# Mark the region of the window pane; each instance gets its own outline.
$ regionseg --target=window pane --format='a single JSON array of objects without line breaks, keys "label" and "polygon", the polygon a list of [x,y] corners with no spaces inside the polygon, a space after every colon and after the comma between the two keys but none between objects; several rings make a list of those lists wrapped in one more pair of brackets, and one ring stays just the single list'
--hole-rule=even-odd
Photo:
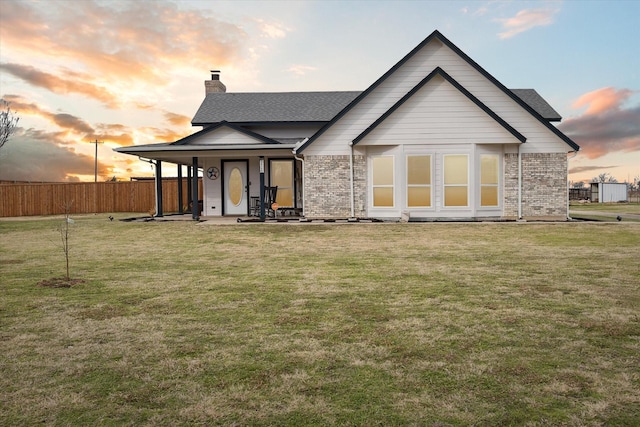
[{"label": "window pane", "polygon": [[243,181],[241,172],[238,168],[234,168],[230,173],[229,178],[229,186],[228,184],[229,192],[229,198],[232,203],[237,206],[241,203],[243,194]]},{"label": "window pane", "polygon": [[498,186],[481,186],[481,206],[498,206]]},{"label": "window pane", "polygon": [[271,161],[271,186],[282,186],[289,187],[292,185],[293,175],[293,165],[291,161]]},{"label": "window pane", "polygon": [[276,200],[280,207],[294,207],[293,190],[293,161],[289,160],[270,160],[270,182],[271,186],[278,186]]},{"label": "window pane", "polygon": [[467,155],[446,155],[444,158],[444,185],[457,184],[462,184],[466,185],[468,182],[468,172]]},{"label": "window pane", "polygon": [[461,186],[459,187],[444,187],[444,205],[449,207],[454,206],[467,206],[467,186]]},{"label": "window pane", "polygon": [[481,155],[481,184],[498,184],[498,156],[494,155]]},{"label": "window pane", "polygon": [[427,207],[431,206],[430,194],[431,192],[430,187],[408,187],[408,207]]},{"label": "window pane", "polygon": [[284,188],[278,187],[276,197],[276,201],[280,207],[293,207],[293,192],[291,188]]},{"label": "window pane", "polygon": [[390,156],[384,157],[377,157],[373,158],[373,185],[393,185],[393,160],[394,158]]},{"label": "window pane", "polygon": [[408,180],[408,185],[419,184],[427,185],[431,184],[430,156],[407,156]]},{"label": "window pane", "polygon": [[379,187],[373,189],[373,205],[377,207],[393,207],[393,188],[389,187]]}]

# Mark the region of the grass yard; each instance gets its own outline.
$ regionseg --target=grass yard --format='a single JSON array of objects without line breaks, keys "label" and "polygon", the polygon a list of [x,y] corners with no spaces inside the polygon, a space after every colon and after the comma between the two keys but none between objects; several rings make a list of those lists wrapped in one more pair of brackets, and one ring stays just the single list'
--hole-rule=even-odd
[{"label": "grass yard", "polygon": [[572,202],[570,206],[570,216],[575,219],[584,220],[606,222],[616,222],[618,214],[624,221],[640,222],[640,203],[584,203]]},{"label": "grass yard", "polygon": [[640,223],[282,224],[211,225],[186,222],[110,223],[105,215],[77,217],[71,228],[71,276],[85,281],[70,288],[38,287],[39,281],[64,275],[64,257],[57,228],[61,220],[49,218],[23,221],[0,220],[0,425],[334,425],[351,426],[566,425],[571,426],[636,425],[640,417]]}]

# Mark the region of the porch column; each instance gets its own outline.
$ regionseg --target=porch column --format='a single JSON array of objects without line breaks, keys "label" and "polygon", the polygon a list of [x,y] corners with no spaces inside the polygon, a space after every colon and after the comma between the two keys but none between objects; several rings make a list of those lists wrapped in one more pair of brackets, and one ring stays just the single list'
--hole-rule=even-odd
[{"label": "porch column", "polygon": [[260,211],[260,218],[263,222],[265,220],[265,216],[264,195],[264,190],[265,176],[264,178],[265,170],[264,157],[260,156],[259,160],[260,182],[260,191],[259,195]]},{"label": "porch column", "polygon": [[156,164],[156,217],[163,217],[163,209],[162,188],[162,161],[157,159]]},{"label": "porch column", "polygon": [[198,220],[199,218],[198,189],[198,157],[193,157],[192,160],[193,165],[192,186],[192,220]]},{"label": "porch column", "polygon": [[192,199],[192,170],[191,165],[187,165],[187,201],[193,200]]},{"label": "porch column", "polygon": [[178,207],[178,211],[180,214],[184,214],[183,203],[182,172],[182,165],[178,163],[177,170],[177,187]]}]

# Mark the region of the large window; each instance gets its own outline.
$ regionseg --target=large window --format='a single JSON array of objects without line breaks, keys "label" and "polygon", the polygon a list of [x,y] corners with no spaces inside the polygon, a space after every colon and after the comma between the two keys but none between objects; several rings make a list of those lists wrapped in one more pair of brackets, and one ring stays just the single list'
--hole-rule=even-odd
[{"label": "large window", "polygon": [[498,206],[499,169],[499,157],[496,155],[480,155],[480,190],[481,206]]},{"label": "large window", "polygon": [[372,163],[373,203],[373,207],[394,207],[394,156],[381,156],[372,158]]},{"label": "large window", "polygon": [[454,155],[443,155],[444,171],[444,180],[443,184],[444,192],[444,207],[464,207],[468,206],[468,155],[458,154]]},{"label": "large window", "polygon": [[280,207],[294,207],[294,161],[286,159],[287,160],[270,160],[270,186],[278,186],[276,198],[276,201]]},{"label": "large window", "polygon": [[431,183],[431,155],[411,155],[407,157],[407,207],[431,207],[431,194],[432,190]]}]

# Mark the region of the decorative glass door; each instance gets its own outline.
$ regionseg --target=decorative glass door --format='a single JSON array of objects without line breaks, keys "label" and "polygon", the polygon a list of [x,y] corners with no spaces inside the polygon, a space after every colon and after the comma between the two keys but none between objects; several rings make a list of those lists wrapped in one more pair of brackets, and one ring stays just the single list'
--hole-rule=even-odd
[{"label": "decorative glass door", "polygon": [[247,184],[247,161],[223,162],[224,174],[224,215],[248,215],[248,199],[247,195],[248,191]]}]

